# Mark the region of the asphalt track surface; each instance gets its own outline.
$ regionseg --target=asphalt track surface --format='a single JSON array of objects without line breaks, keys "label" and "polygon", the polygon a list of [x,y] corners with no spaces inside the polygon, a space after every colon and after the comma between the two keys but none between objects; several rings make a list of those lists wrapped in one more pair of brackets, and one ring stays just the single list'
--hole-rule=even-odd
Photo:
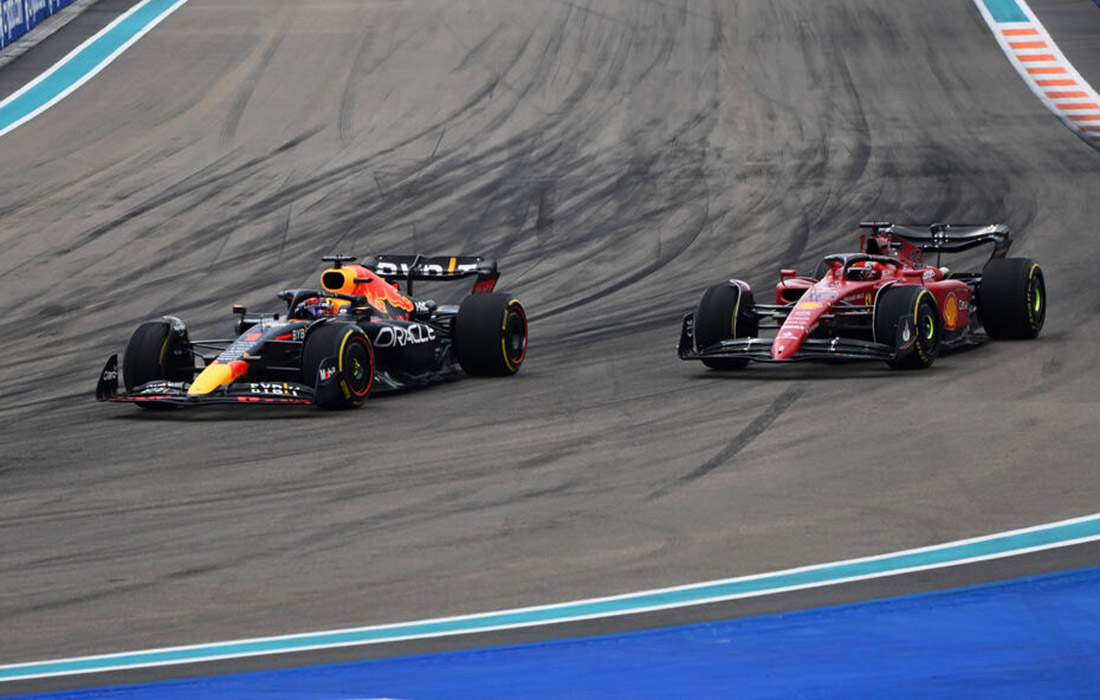
[{"label": "asphalt track surface", "polygon": [[[1100,156],[1050,115],[1021,83],[971,4],[951,1],[587,2],[322,3],[286,0],[192,0],[81,90],[0,141],[0,433],[1,659],[4,663],[429,618],[629,592],[912,548],[1096,513],[1098,289],[1093,283],[1100,214]],[[233,301],[276,310],[275,290],[315,284],[324,253],[478,253],[500,259],[503,288],[521,296],[531,313],[531,351],[521,374],[505,380],[470,380],[379,398],[356,412],[218,409],[157,414],[91,401],[96,373],[140,321],[168,312],[187,319],[194,337],[226,334]],[[856,221],[869,217],[915,221],[1002,221],[1017,232],[1013,252],[1042,262],[1052,303],[1042,338],[944,356],[927,372],[898,373],[881,366],[759,365],[729,376],[675,359],[678,322],[706,285],[736,274],[766,295],[780,266],[809,271],[822,255],[853,248]],[[1050,557],[1049,570],[1096,564],[1094,546]],[[868,596],[890,595],[900,587],[888,579]]]}]

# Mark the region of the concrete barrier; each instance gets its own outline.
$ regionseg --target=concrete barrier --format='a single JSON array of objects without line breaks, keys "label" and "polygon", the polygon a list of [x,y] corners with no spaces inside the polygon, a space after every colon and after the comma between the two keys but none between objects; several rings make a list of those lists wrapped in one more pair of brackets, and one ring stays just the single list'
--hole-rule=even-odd
[{"label": "concrete barrier", "polygon": [[23,35],[50,15],[73,2],[73,0],[0,0],[0,48],[7,46]]}]

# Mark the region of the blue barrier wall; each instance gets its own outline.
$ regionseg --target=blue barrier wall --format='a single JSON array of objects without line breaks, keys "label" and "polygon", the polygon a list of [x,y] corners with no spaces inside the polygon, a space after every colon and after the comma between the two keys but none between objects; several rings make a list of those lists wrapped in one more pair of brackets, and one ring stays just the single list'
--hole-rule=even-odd
[{"label": "blue barrier wall", "polygon": [[48,16],[73,2],[73,0],[0,0],[0,48],[8,45],[20,37]]}]

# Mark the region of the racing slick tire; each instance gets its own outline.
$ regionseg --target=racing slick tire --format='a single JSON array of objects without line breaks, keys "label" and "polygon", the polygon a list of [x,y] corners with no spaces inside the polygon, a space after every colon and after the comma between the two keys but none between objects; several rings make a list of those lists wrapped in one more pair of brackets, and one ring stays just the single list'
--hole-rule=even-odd
[{"label": "racing slick tire", "polygon": [[[696,346],[702,349],[728,339],[756,336],[758,332],[758,321],[746,311],[754,308],[754,299],[750,287],[746,284],[736,284],[727,282],[709,287],[703,294],[695,313],[695,334]],[[750,360],[744,358],[705,358],[701,360],[705,366],[718,370],[735,370],[744,368]]]},{"label": "racing slick tire", "polygon": [[979,310],[984,329],[989,336],[996,339],[1033,339],[1038,336],[1044,324],[1047,304],[1044,276],[1041,267],[1034,260],[1025,258],[1000,258],[991,260],[984,267],[981,281]]},{"label": "racing slick tire", "polygon": [[[881,292],[874,314],[874,328],[876,341],[894,347],[897,353],[895,358],[886,362],[890,367],[901,369],[923,369],[932,365],[939,353],[942,334],[941,314],[932,292],[922,286],[905,285],[886,288]],[[907,324],[899,330],[899,323],[911,317],[913,324]]]},{"label": "racing slick tire", "polygon": [[466,373],[477,376],[505,376],[515,374],[523,363],[527,348],[527,321],[525,311],[520,301],[510,295],[498,293],[468,295],[461,303],[455,320],[454,331],[455,349],[459,363]]},{"label": "racing slick tire", "polygon": [[[150,381],[161,380],[176,382],[189,382],[194,376],[194,362],[187,331],[174,332],[170,323],[164,320],[144,322],[132,334],[127,344],[123,358],[123,380],[127,392]],[[138,403],[139,406],[150,408],[163,406],[153,403]]]},{"label": "racing slick tire", "polygon": [[357,326],[349,323],[327,323],[311,329],[303,345],[301,366],[304,383],[312,387],[317,383],[318,371],[323,359],[335,356],[340,377],[338,391],[318,392],[315,398],[316,405],[323,409],[347,409],[359,407],[369,396],[373,383],[375,366],[373,350],[365,332]]}]

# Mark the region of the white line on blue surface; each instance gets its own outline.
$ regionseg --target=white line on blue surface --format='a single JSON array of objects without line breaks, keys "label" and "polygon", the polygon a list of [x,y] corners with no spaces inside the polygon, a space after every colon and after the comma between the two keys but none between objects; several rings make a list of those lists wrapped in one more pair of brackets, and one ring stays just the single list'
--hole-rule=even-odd
[{"label": "white line on blue surface", "polygon": [[96,75],[188,0],[143,0],[71,52],[39,76],[0,103],[0,137],[39,115],[68,96]]},{"label": "white line on blue surface", "polygon": [[347,629],[24,663],[0,666],[0,681],[8,681],[230,659],[511,629],[654,611],[753,597],[979,562],[1100,540],[1100,513],[1076,519],[906,551],[769,573],[601,598],[470,615]]}]

